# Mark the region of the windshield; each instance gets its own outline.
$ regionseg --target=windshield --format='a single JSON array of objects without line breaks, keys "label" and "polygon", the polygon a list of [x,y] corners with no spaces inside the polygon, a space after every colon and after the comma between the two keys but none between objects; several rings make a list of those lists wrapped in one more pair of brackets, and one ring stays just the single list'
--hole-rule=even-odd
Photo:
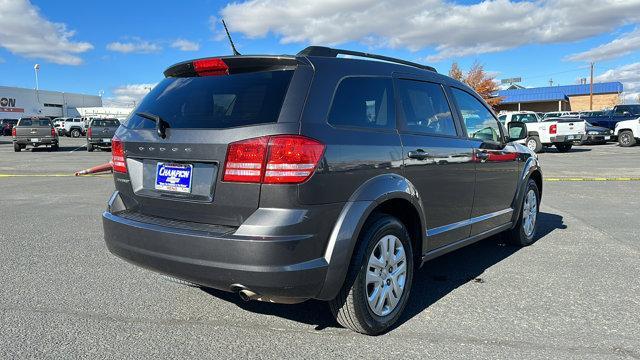
[{"label": "windshield", "polygon": [[168,123],[171,128],[213,128],[217,129],[276,122],[289,84],[293,74],[292,70],[284,71],[266,71],[224,76],[190,77],[182,78],[166,78],[155,87],[144,99],[123,125],[129,128],[154,128],[156,123],[135,114],[141,112],[151,113],[158,116]]}]

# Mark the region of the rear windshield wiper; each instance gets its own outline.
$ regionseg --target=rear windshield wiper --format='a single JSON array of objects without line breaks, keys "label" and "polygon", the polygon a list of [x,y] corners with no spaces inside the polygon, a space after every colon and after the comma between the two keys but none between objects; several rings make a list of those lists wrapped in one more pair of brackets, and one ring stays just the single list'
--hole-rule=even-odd
[{"label": "rear windshield wiper", "polygon": [[151,113],[143,112],[137,112],[136,115],[155,122],[156,128],[156,130],[158,134],[162,139],[166,138],[166,128],[170,128],[170,124],[162,119],[160,116]]}]

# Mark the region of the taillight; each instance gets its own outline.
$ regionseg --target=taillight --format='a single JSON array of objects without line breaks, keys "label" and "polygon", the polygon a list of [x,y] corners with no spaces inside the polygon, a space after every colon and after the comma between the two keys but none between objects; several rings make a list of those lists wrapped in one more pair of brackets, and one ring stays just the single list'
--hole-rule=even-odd
[{"label": "taillight", "polygon": [[268,137],[259,137],[229,144],[225,165],[223,181],[236,182],[241,182],[258,183],[261,181],[266,153],[267,151]]},{"label": "taillight", "polygon": [[51,135],[52,137],[56,137],[57,133],[55,128],[51,128]]},{"label": "taillight", "polygon": [[551,126],[550,124],[549,130],[550,134],[557,134],[557,124],[552,124]]},{"label": "taillight", "polygon": [[217,58],[210,58],[208,59],[202,59],[193,61],[193,65],[194,69],[199,76],[206,76],[229,75],[229,68],[225,62],[221,59]]},{"label": "taillight", "polygon": [[89,127],[87,130],[87,135],[86,133],[87,138],[91,138],[92,136],[92,129]]},{"label": "taillight", "polygon": [[269,142],[269,151],[263,183],[300,183],[308,179],[315,169],[321,157],[324,150],[324,145],[315,140],[300,136],[272,136]]},{"label": "taillight", "polygon": [[14,126],[12,129],[12,137],[16,137],[17,135],[17,130]]},{"label": "taillight", "polygon": [[127,170],[124,152],[124,145],[122,141],[118,138],[114,136],[111,143],[112,153],[112,163],[113,171],[126,174]]},{"label": "taillight", "polygon": [[303,136],[291,135],[278,135],[251,139],[231,143],[229,146],[223,174],[223,181],[231,182],[266,183],[276,184],[289,183],[300,183],[306,181],[313,173],[323,153],[325,146],[317,141]]}]

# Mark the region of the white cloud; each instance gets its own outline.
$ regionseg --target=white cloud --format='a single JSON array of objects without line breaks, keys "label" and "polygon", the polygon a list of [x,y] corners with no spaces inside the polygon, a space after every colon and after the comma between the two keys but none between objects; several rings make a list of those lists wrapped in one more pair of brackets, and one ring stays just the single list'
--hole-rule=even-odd
[{"label": "white cloud", "polygon": [[623,83],[625,101],[630,102],[637,102],[640,94],[640,62],[636,62],[612,69],[610,69],[599,75],[593,79],[597,82],[619,81]]},{"label": "white cloud", "polygon": [[76,32],[67,29],[66,24],[51,22],[41,16],[39,9],[26,0],[0,0],[0,46],[15,54],[29,58],[43,59],[54,63],[68,65],[77,65],[82,63],[82,59],[77,55],[92,49],[93,45],[87,42],[72,41]]},{"label": "white cloud", "polygon": [[618,38],[610,42],[580,53],[570,55],[565,59],[572,61],[598,61],[615,58],[629,54],[636,50],[640,50],[640,28],[636,28],[634,31],[624,34]]},{"label": "white cloud", "polygon": [[140,39],[141,38],[131,38],[132,41],[122,42],[114,42],[107,44],[106,48],[111,51],[119,52],[124,53],[140,53],[142,54],[158,52],[162,50],[162,48],[159,44]]},{"label": "white cloud", "polygon": [[106,106],[119,106],[128,107],[138,103],[156,84],[152,83],[143,83],[141,84],[129,84],[118,86],[112,90],[112,96],[105,98],[103,102]]},{"label": "white cloud", "polygon": [[172,48],[174,48],[178,49],[182,51],[197,51],[201,48],[199,43],[183,39],[176,39],[171,45]]},{"label": "white cloud", "polygon": [[310,43],[318,45],[333,45],[355,41],[374,47],[406,48],[415,51],[433,46],[438,52],[427,57],[427,61],[438,61],[448,58],[500,51],[528,44],[560,43],[584,39],[616,28],[622,25],[640,21],[640,2],[633,0],[549,0],[531,1],[489,0],[473,5],[464,5],[445,0],[417,0],[410,3],[404,0],[355,0],[351,1],[331,0],[310,2],[306,0],[248,0],[229,4],[219,12],[233,31],[240,32],[251,38],[263,37],[269,34],[276,34],[282,43]]}]

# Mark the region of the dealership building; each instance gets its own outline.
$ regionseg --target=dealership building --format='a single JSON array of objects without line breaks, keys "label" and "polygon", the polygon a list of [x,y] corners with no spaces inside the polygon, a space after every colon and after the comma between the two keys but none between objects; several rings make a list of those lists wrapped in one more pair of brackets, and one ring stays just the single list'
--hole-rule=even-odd
[{"label": "dealership building", "polygon": [[78,109],[91,107],[95,108],[102,107],[102,99],[100,96],[72,93],[21,88],[0,86],[0,119],[10,118],[17,119],[22,117],[33,116],[71,117],[84,115]]},{"label": "dealership building", "polygon": [[[511,111],[522,111],[526,110],[540,112],[563,111],[575,111],[590,110],[590,84],[579,84],[577,85],[555,86],[532,88],[514,87],[504,90],[498,91],[497,96],[502,97],[501,103],[496,106],[496,110]],[[621,95],[623,91],[623,85],[619,82],[593,83],[593,110],[600,110],[610,108],[620,103]]]}]

